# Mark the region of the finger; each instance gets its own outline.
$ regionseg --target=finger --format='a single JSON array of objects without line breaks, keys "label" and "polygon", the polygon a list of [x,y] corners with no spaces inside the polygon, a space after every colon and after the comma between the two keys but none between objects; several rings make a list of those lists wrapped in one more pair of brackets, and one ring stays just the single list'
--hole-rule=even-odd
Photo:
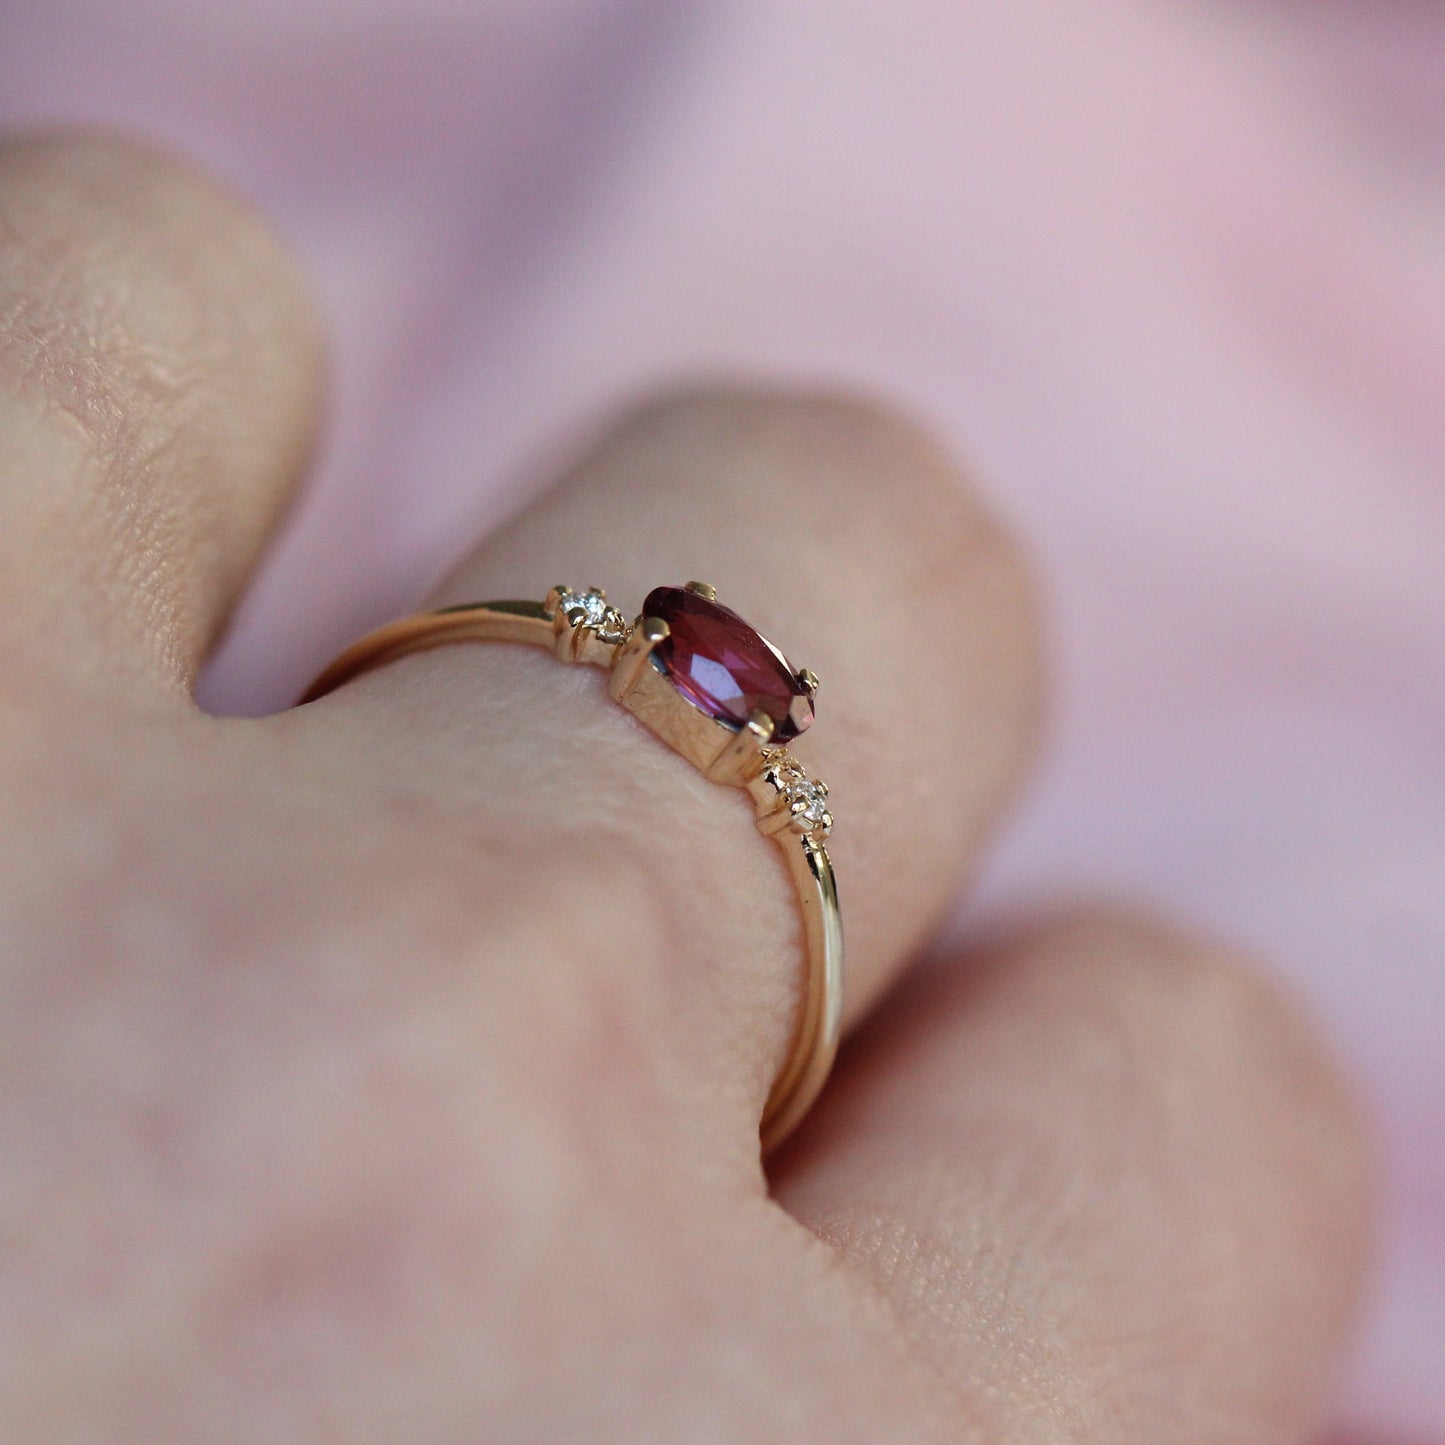
[{"label": "finger", "polygon": [[1368,1193],[1360,1122],[1345,1092],[1294,1009],[1220,952],[1131,920],[1099,915],[1059,923],[975,958],[929,969],[857,1041],[832,1089],[781,1162],[775,1185],[784,1205],[853,1262],[885,1298],[933,1366],[989,1421],[980,1438],[1264,1444],[1302,1439],[1328,1401],[1329,1378],[1360,1287]]},{"label": "finger", "polygon": [[75,675],[186,685],[211,645],[299,474],[312,433],[318,370],[317,329],[294,266],[247,208],[189,167],[138,145],[85,133],[15,139],[0,146],[0,617],[0,643],[12,667],[43,678],[62,668]]},{"label": "finger", "polygon": [[[855,1019],[932,927],[1012,790],[1030,750],[1039,682],[1031,600],[1019,556],[947,459],[917,429],[872,404],[811,396],[724,389],[671,398],[632,415],[550,492],[470,556],[440,590],[437,602],[544,594],[551,582],[600,583],[630,616],[653,585],[701,577],[800,665],[819,673],[818,721],[794,748],[829,786],[837,824],[829,844],[840,879],[848,946],[848,1009]],[[565,669],[532,650],[471,646],[408,658],[311,710],[324,728],[363,729],[376,777],[441,797],[474,827],[570,869],[621,856],[648,880],[675,947],[660,969],[659,997],[694,1016],[690,1024],[665,1015],[651,1031],[687,1041],[682,1070],[739,1083],[750,1110],[779,1066],[799,996],[801,961],[796,905],[777,853],[757,835],[746,798],[708,783],[611,703],[592,669]]]}]

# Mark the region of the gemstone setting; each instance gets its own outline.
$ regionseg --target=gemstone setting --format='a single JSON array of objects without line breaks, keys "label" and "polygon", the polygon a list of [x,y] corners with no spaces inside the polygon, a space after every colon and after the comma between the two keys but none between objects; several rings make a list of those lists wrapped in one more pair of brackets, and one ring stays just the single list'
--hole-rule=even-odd
[{"label": "gemstone setting", "polygon": [[818,840],[826,838],[832,832],[833,818],[827,806],[828,789],[826,783],[809,777],[803,765],[788,750],[779,748],[766,750],[761,777],[773,788],[788,815],[788,823],[796,832]]},{"label": "gemstone setting", "polygon": [[571,626],[589,628],[603,643],[615,643],[624,640],[627,632],[627,624],[621,613],[606,600],[605,593],[599,588],[593,587],[581,592],[574,592],[569,589],[558,589],[556,611],[564,617]]},{"label": "gemstone setting", "polygon": [[656,587],[644,602],[642,617],[665,621],[669,633],[652,648],[652,661],[686,700],[715,720],[734,730],[741,729],[756,711],[764,714],[774,722],[773,738],[782,743],[796,737],[814,721],[812,675],[798,675],[778,649],[729,608],[692,587]]}]

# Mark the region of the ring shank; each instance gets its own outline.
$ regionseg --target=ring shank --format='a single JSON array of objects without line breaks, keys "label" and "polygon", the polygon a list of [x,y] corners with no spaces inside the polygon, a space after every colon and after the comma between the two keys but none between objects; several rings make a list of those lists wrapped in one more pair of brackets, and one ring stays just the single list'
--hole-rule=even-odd
[{"label": "ring shank", "polygon": [[[809,836],[786,830],[772,835],[784,854],[803,922],[805,969],[802,997],[788,1052],[769,1093],[760,1124],[762,1149],[767,1153],[782,1142],[811,1107],[828,1076],[838,1048],[843,996],[843,939],[835,876],[825,845]],[[415,652],[466,642],[500,642],[554,648],[555,620],[542,603],[528,600],[506,600],[471,604],[411,615],[371,632],[340,654],[313,682],[299,701],[303,704],[317,700],[359,676]]]},{"label": "ring shank", "polygon": [[827,1078],[838,1050],[843,996],[841,916],[832,866],[825,847],[805,837],[783,834],[777,836],[787,859],[804,921],[806,968],[804,999],[788,1058],[774,1081],[760,1125],[763,1151],[768,1152],[782,1142],[811,1107]]}]

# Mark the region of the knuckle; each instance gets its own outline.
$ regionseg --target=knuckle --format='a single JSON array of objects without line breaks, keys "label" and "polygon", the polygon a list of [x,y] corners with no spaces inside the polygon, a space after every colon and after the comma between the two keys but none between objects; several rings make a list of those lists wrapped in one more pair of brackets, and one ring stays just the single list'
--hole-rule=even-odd
[{"label": "knuckle", "polygon": [[255,216],[202,173],[147,146],[96,131],[46,132],[0,147],[0,402],[7,455],[15,476],[45,476],[48,485],[27,489],[3,544],[23,573],[44,558],[43,585],[98,587],[122,605],[104,611],[124,653],[145,652],[171,676],[184,676],[250,560],[272,499],[298,473],[309,445],[320,336],[296,269]]},{"label": "knuckle", "polygon": [[[0,378],[9,390],[78,428],[92,454],[126,473],[137,474],[169,452],[214,391],[232,385],[219,379],[226,367],[237,367],[248,385],[267,387],[286,351],[267,340],[266,330],[280,327],[290,345],[311,329],[298,278],[267,230],[246,208],[194,168],[142,143],[97,131],[77,129],[41,133],[13,144],[0,155]],[[237,319],[259,304],[267,314],[268,328],[237,325]],[[291,364],[277,380],[294,390],[300,376]]]},{"label": "knuckle", "polygon": [[1108,1011],[1106,1025],[1133,1069],[1141,1059],[1165,1066],[1177,1077],[1187,1078],[1218,1120],[1245,1110],[1258,1137],[1286,1141],[1294,1188],[1311,1199],[1311,1216],[1328,1215],[1339,1221],[1344,1239],[1362,1233],[1369,1210],[1371,1155],[1365,1118],[1354,1092],[1306,1009],[1265,970],[1223,946],[1189,935],[1142,912],[1101,907],[1061,917],[1050,925],[1037,945],[1057,962],[1060,973],[1077,975],[1070,990],[1108,999],[1084,1007]]},{"label": "knuckle", "polygon": [[[1263,1422],[1294,1418],[1319,1381],[1308,1377],[1307,1351],[1283,1368],[1271,1345],[1281,1322],[1309,1318],[1321,1361],[1354,1310],[1366,1260],[1372,1201],[1370,1157],[1358,1108],[1303,1011],[1261,972],[1228,950],[1130,910],[1092,907],[1057,918],[1034,935],[1013,996],[1016,1007],[1045,1015],[1067,1086],[1081,1104],[1077,1141],[1063,1156],[1059,1198],[1079,1198],[1080,1180],[1110,1211],[1127,1198],[1128,1251],[1111,1250],[1101,1265],[1122,1300],[1133,1299],[1148,1327],[1123,1338],[1065,1299],[1058,1316],[1068,1364],[1063,1377],[1069,1399],[1083,1399],[1086,1419],[1099,1423],[1128,1402],[1131,1380],[1202,1356],[1229,1386],[1228,1411],[1244,1437],[1256,1438]],[[1080,1246],[1102,1217],[1057,1206],[1051,1226]]]}]

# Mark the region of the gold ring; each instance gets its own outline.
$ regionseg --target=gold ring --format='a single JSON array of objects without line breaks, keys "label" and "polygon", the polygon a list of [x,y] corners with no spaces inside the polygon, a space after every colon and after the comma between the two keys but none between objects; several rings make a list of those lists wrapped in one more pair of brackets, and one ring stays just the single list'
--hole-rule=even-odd
[{"label": "gold ring", "polygon": [[609,694],[712,781],[745,789],[754,801],[758,828],[781,847],[799,902],[805,942],[805,986],[788,1053],[770,1091],[759,1128],[764,1152],[777,1146],[808,1111],[828,1076],[837,1050],[843,1001],[843,940],[835,880],[825,842],[832,825],[825,783],[811,778],[786,745],[812,723],[818,679],[806,669],[794,670],[777,648],[717,599],[710,584],[656,587],[630,624],[598,588],[552,587],[544,601],[493,601],[416,614],[381,628],[354,644],[326,667],[301,700],[309,703],[362,674],[408,654],[455,643],[485,641],[529,644],[548,648],[562,661],[595,665],[609,670]]}]

